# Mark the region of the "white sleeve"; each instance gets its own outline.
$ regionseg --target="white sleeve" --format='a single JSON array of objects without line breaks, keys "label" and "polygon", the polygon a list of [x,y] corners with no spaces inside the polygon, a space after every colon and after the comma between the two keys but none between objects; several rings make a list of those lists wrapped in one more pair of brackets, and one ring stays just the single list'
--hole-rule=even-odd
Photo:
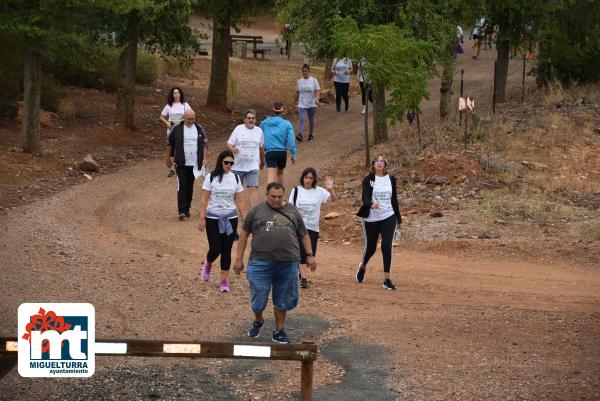
[{"label": "white sleeve", "polygon": [[235,146],[237,143],[237,131],[238,133],[237,127],[236,127],[231,134],[227,143],[228,143]]},{"label": "white sleeve", "polygon": [[187,110],[189,110],[193,111],[193,110],[190,105],[186,102],[184,104],[184,113],[186,109],[187,106]]},{"label": "white sleeve", "polygon": [[316,91],[320,90],[320,86],[318,80],[313,77],[314,83],[314,91]]},{"label": "white sleeve", "polygon": [[167,104],[163,109],[161,113],[164,117],[168,118],[170,111],[171,107]]},{"label": "white sleeve", "polygon": [[205,179],[202,186],[202,189],[211,192],[212,190],[212,184],[210,178],[211,174],[209,172],[205,177]]},{"label": "white sleeve", "polygon": [[256,126],[254,128],[259,130],[259,134],[260,140],[259,138],[259,143],[261,147],[264,147],[264,133],[262,129],[260,127]]},{"label": "white sleeve", "polygon": [[234,179],[236,179],[237,183],[235,192],[237,193],[242,192],[244,191],[243,186],[241,182],[241,178],[240,180],[238,176],[237,180],[234,176]]}]

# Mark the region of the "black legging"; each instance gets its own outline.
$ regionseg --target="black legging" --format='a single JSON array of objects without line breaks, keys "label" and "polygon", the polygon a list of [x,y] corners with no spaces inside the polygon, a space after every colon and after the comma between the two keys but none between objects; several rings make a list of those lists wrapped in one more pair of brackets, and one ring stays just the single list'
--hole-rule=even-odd
[{"label": "black legging", "polygon": [[334,81],[334,85],[336,94],[336,110],[340,112],[341,101],[343,98],[345,105],[345,111],[348,111],[349,105],[349,98],[348,96],[350,83],[343,83]]},{"label": "black legging", "polygon": [[[364,82],[363,81],[359,81],[360,91],[361,89],[361,95],[362,105],[365,106],[366,94],[367,89]],[[368,98],[371,103],[373,102],[372,95],[372,90],[370,87],[368,90]]]},{"label": "black legging", "polygon": [[365,242],[366,241],[364,254],[362,264],[365,268],[370,259],[375,253],[379,236],[381,233],[381,248],[384,265],[384,272],[389,273],[391,268],[393,239],[397,221],[395,214],[383,220],[371,222],[364,221]]},{"label": "black legging", "polygon": [[212,264],[219,256],[221,257],[220,262],[221,270],[229,271],[231,264],[231,253],[238,222],[238,218],[231,219],[229,220],[233,229],[233,233],[229,235],[219,233],[219,228],[218,219],[206,218],[206,232],[209,245],[209,249],[207,253],[207,261]]}]

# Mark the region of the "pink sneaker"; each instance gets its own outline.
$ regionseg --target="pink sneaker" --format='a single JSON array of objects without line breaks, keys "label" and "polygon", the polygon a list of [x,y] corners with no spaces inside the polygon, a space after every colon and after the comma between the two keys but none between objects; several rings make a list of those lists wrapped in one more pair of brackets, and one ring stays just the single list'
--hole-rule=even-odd
[{"label": "pink sneaker", "polygon": [[208,282],[210,279],[210,275],[212,266],[206,262],[205,261],[203,268],[203,270],[201,274],[202,279],[206,282]]},{"label": "pink sneaker", "polygon": [[229,292],[230,290],[227,280],[223,280],[220,284],[220,291],[223,292]]}]

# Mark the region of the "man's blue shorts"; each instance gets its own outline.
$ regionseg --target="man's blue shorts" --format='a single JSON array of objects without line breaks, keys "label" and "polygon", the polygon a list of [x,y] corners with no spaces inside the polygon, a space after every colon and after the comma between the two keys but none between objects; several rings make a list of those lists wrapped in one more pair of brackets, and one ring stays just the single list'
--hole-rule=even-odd
[{"label": "man's blue shorts", "polygon": [[273,305],[278,309],[282,311],[286,311],[294,309],[297,305],[298,301],[298,283],[299,261],[278,261],[263,259],[253,259],[248,262],[247,276],[251,289],[251,306],[254,313],[259,313],[263,312],[267,305],[269,294],[272,287],[272,295]]}]

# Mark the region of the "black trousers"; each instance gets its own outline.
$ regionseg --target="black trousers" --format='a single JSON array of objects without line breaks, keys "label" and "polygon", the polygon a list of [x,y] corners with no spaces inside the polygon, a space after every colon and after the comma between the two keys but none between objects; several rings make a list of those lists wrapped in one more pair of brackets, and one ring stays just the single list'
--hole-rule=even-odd
[{"label": "black trousers", "polygon": [[334,85],[336,94],[336,111],[340,111],[341,101],[343,98],[345,105],[345,111],[348,111],[349,103],[349,98],[348,96],[350,83],[342,83],[334,81]]},{"label": "black trousers", "polygon": [[212,264],[220,255],[220,262],[221,270],[229,270],[231,265],[231,252],[234,241],[235,234],[237,230],[238,220],[237,218],[229,220],[233,229],[233,233],[229,235],[219,233],[219,219],[214,219],[206,218],[206,233],[209,245],[209,249],[207,253],[207,261]]},{"label": "black trousers", "polygon": [[189,214],[193,193],[193,189],[195,178],[193,172],[193,166],[184,166],[176,165],[176,172],[178,179],[177,201],[178,205],[178,213]]},{"label": "black trousers", "polygon": [[389,273],[391,268],[393,239],[396,226],[397,226],[397,220],[395,214],[383,220],[372,222],[364,221],[364,231],[366,244],[363,258],[362,265],[366,267],[369,260],[375,253],[379,236],[381,235],[381,249],[384,265],[384,272]]},{"label": "black trousers", "polygon": [[[362,105],[364,106],[366,103],[366,93],[367,91],[365,83],[359,81],[360,91],[361,89],[361,95]],[[368,92],[368,98],[371,103],[373,102],[372,95],[372,89],[369,89]]]}]

